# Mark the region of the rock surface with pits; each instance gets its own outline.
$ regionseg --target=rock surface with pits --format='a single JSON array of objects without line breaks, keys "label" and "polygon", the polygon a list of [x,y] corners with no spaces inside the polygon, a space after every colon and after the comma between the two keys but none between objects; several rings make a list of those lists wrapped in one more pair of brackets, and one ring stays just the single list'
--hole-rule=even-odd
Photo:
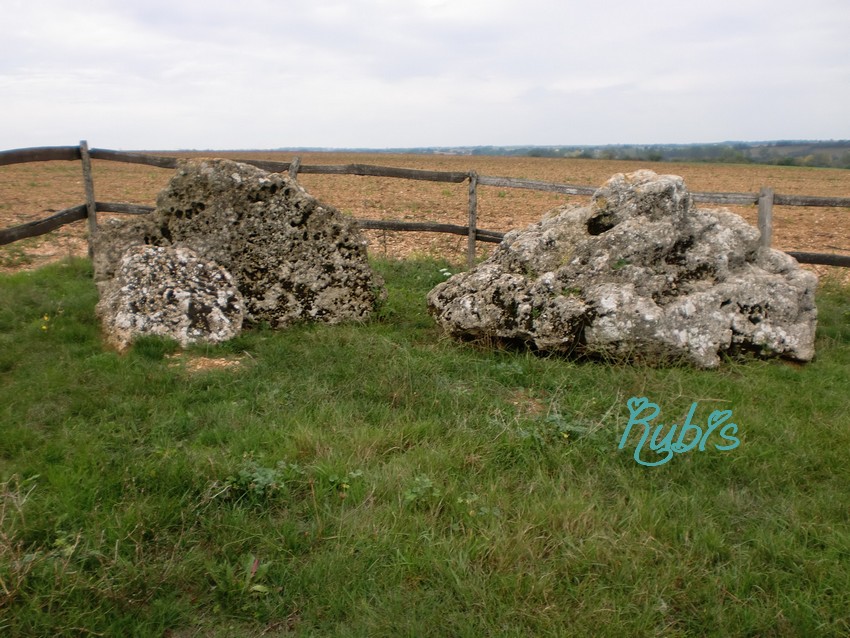
[{"label": "rock surface with pits", "polygon": [[366,243],[355,222],[309,195],[299,183],[282,174],[268,172],[246,164],[220,159],[182,161],[175,175],[158,197],[156,210],[144,218],[105,224],[95,239],[95,279],[103,284],[114,277],[117,263],[129,248],[141,245],[188,248],[204,260],[214,262],[231,274],[244,300],[246,321],[279,328],[303,321],[334,323],[367,319],[384,292],[383,282],[367,262]]},{"label": "rock surface with pits", "polygon": [[745,351],[805,361],[812,359],[817,315],[814,296],[818,279],[782,252],[759,247],[759,232],[730,211],[696,208],[682,178],[644,170],[614,176],[596,192],[588,206],[562,206],[526,229],[509,232],[492,256],[470,271],[456,275],[436,287],[428,296],[429,310],[445,331],[458,338],[521,342],[541,351],[597,356],[616,361],[672,362],[680,359],[705,368],[719,366],[721,354]]}]

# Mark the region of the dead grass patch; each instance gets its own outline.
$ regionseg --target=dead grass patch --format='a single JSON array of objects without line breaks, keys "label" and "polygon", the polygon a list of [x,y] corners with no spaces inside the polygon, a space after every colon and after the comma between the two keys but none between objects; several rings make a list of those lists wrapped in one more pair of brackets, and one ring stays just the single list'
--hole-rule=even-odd
[{"label": "dead grass patch", "polygon": [[520,388],[512,391],[509,399],[511,404],[516,407],[517,415],[524,418],[533,419],[545,416],[549,408],[539,396],[536,396],[536,392],[527,388]]},{"label": "dead grass patch", "polygon": [[181,367],[191,374],[195,374],[219,370],[238,370],[243,369],[246,357],[209,357],[191,354],[184,352],[178,352],[167,357],[171,361],[169,366],[176,367]]}]

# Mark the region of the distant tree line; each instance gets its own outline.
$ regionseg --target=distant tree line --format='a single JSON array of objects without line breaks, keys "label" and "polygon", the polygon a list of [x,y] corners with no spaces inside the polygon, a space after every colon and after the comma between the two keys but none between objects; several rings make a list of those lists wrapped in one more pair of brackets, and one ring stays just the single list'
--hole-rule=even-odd
[{"label": "distant tree line", "polygon": [[622,160],[632,160],[652,162],[675,162],[750,163],[795,166],[824,167],[850,169],[850,140],[810,141],[781,140],[764,142],[730,142],[703,144],[608,145],[600,146],[487,146],[388,148],[320,148],[296,147],[280,148],[275,150],[294,152],[319,151],[334,151],[383,153],[508,156]]},{"label": "distant tree line", "polygon": [[510,148],[504,153],[497,152],[498,147],[479,147],[472,154],[498,154],[521,155],[533,157],[562,157],[586,159],[633,160],[656,162],[669,161],[729,163],[750,163],[780,165],[840,168],[850,169],[850,140],[836,141],[786,141],[764,142],[733,142],[712,144],[579,146]]}]

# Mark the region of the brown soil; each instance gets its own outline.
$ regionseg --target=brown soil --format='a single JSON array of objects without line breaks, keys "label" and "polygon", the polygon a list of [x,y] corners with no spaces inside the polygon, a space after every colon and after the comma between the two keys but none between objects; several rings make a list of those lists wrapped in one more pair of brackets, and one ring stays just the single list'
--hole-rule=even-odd
[{"label": "brown soil", "polygon": [[[757,193],[763,185],[783,194],[850,197],[850,170],[742,165],[657,163],[620,161],[430,155],[304,153],[302,164],[335,164],[358,163],[436,170],[475,171],[482,175],[515,177],[597,187],[613,174],[643,168],[683,176],[690,191]],[[466,225],[468,203],[467,184],[452,184],[370,177],[300,174],[299,179],[314,196],[357,218],[428,221]],[[85,201],[80,162],[45,162],[0,167],[0,229],[34,220]],[[774,247],[782,250],[850,254],[850,209],[776,206],[774,210]],[[514,189],[480,187],[478,194],[478,224],[481,228],[505,231],[537,221],[547,211],[567,202],[583,203],[587,198]],[[100,201],[125,202],[151,205],[172,174],[171,170],[96,160],[93,165],[96,198]],[[86,224],[76,222],[47,235],[0,247],[0,271],[32,268],[69,255],[86,254]],[[371,252],[380,256],[403,257],[419,255],[441,256],[455,263],[465,260],[466,238],[454,235],[368,231]],[[291,161],[293,153],[263,153],[225,152],[214,156]],[[755,226],[757,215],[756,206],[729,207]],[[850,269],[812,267],[822,275],[828,273],[847,281]],[[478,255],[483,255],[495,245],[481,243]]]},{"label": "brown soil", "polygon": [[183,352],[179,352],[168,357],[171,361],[171,367],[181,367],[190,373],[200,373],[213,370],[218,370],[229,369],[236,370],[243,366],[243,358],[235,358],[221,357],[217,358],[200,356],[190,356]]}]

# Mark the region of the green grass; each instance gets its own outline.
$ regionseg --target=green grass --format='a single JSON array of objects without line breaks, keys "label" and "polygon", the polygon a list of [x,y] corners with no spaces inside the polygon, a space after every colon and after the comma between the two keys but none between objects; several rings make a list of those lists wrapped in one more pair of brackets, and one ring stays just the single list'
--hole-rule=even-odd
[{"label": "green grass", "polygon": [[[0,278],[0,635],[9,636],[715,636],[847,636],[850,629],[850,291],[833,285],[821,290],[817,361],[803,367],[775,361],[727,362],[717,371],[581,363],[455,343],[442,337],[424,309],[424,298],[448,264],[424,261],[376,263],[389,285],[389,297],[376,320],[364,325],[298,327],[281,333],[258,329],[218,347],[195,348],[189,357],[239,358],[239,368],[192,372],[170,342],[145,338],[123,357],[103,348],[93,312],[96,296],[88,262],[80,260]],[[695,400],[700,425],[714,409],[732,409],[742,445],[733,450],[690,451],[656,468],[636,464],[631,446],[618,450],[632,396],[646,397],[662,406],[661,422],[680,422]]]}]

